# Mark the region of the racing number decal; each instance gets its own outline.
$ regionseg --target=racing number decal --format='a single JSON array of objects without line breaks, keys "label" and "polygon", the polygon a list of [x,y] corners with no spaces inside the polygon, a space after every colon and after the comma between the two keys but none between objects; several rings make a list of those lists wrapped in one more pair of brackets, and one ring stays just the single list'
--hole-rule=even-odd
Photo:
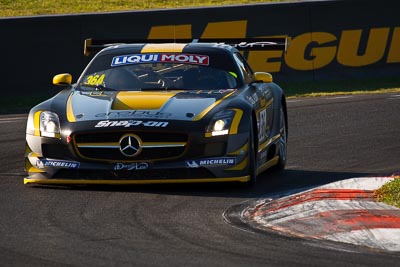
[{"label": "racing number decal", "polygon": [[104,73],[101,75],[97,74],[89,75],[86,80],[85,84],[92,85],[96,85],[103,84],[103,82],[105,78],[105,74]]},{"label": "racing number decal", "polygon": [[258,132],[258,138],[260,143],[264,141],[267,137],[266,133],[267,127],[267,113],[266,109],[264,109],[260,111],[259,115]]}]

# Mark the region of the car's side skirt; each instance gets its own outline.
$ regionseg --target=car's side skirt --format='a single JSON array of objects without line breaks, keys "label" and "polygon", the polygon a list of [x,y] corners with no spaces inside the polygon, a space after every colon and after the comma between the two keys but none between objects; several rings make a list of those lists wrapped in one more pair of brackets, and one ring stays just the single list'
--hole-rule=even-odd
[{"label": "car's side skirt", "polygon": [[275,157],[268,161],[263,164],[257,168],[257,170],[256,174],[258,175],[264,171],[268,169],[277,164],[279,160],[279,156],[275,156]]}]

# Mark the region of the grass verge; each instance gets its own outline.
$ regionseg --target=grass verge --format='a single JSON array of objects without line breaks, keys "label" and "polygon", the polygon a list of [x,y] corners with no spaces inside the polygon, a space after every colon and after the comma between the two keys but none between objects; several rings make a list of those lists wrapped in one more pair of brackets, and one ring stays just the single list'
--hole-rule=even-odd
[{"label": "grass verge", "polygon": [[388,204],[400,208],[400,178],[398,178],[386,184],[376,191],[378,201],[387,203]]},{"label": "grass verge", "polygon": [[320,81],[296,82],[276,81],[284,90],[286,95],[290,97],[298,97],[309,96],[311,97],[320,96],[343,95],[350,94],[381,93],[396,93],[400,91],[400,78],[382,78],[380,79],[347,80],[337,81]]}]

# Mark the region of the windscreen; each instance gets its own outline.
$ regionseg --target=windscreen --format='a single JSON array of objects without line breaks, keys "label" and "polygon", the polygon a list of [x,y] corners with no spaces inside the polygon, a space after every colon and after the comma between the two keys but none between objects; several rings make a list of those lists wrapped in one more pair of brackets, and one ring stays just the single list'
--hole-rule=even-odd
[{"label": "windscreen", "polygon": [[242,84],[236,65],[227,61],[226,57],[196,54],[149,53],[149,54],[106,55],[95,58],[83,75],[78,83],[78,90],[94,90],[92,89],[134,91],[172,89],[183,90],[208,90],[236,88]]}]

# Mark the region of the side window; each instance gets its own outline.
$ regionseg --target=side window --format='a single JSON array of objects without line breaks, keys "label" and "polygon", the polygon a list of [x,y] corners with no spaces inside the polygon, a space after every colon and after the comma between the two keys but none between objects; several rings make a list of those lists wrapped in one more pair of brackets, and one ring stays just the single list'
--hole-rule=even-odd
[{"label": "side window", "polygon": [[242,72],[244,79],[247,83],[250,83],[252,80],[253,82],[253,72],[252,70],[246,61],[240,53],[236,52],[234,55],[235,60],[240,68]]}]

